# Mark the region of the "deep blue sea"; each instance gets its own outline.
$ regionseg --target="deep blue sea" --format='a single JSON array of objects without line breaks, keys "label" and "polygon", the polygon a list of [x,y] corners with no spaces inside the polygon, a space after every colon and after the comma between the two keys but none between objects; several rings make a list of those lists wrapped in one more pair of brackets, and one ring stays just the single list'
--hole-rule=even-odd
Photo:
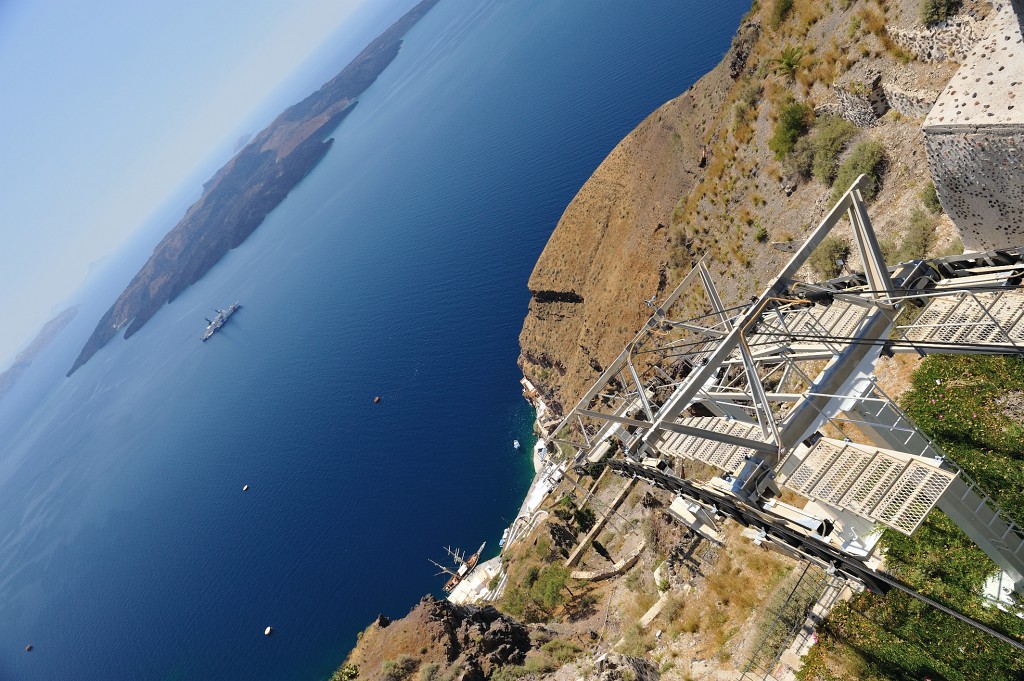
[{"label": "deep blue sea", "polygon": [[[250,238],[127,341],[115,339],[70,379],[63,378],[80,346],[132,270],[108,272],[105,284],[0,409],[0,680],[323,679],[342,660],[356,636],[379,612],[401,617],[425,592],[439,593],[442,580],[429,563],[449,543],[468,549],[496,541],[519,504],[532,473],[528,459],[510,444],[517,437],[529,449],[532,414],[520,395],[517,338],[528,305],[527,277],[563,209],[605,155],[654,108],[683,91],[721,58],[748,2],[686,0],[443,0],[408,34],[401,53],[334,133],[337,142],[322,162]],[[211,308],[239,300],[243,307],[209,343],[198,341]]]}]

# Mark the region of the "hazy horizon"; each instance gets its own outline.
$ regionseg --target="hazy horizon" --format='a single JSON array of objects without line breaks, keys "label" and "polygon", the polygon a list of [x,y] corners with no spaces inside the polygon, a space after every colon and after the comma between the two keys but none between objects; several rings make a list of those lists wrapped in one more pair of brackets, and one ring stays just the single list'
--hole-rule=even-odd
[{"label": "hazy horizon", "polygon": [[[417,0],[389,0],[385,2],[307,0],[296,8],[243,4],[238,0],[136,6],[117,0],[87,11],[67,3],[13,2],[0,8],[0,83],[8,103],[0,136],[14,161],[0,171],[7,190],[3,247],[0,258],[0,312],[7,322],[0,337],[0,371],[4,370],[52,317],[74,304],[87,282],[144,229],[166,233],[201,191],[201,184],[233,155],[240,135],[257,133],[282,110],[314,91]],[[63,55],[75,53],[73,64]]]}]

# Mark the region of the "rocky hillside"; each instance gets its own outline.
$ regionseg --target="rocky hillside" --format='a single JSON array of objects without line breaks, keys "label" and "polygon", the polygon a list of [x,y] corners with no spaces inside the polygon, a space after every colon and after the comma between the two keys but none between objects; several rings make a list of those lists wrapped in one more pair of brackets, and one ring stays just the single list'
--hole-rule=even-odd
[{"label": "rocky hillside", "polygon": [[[755,294],[789,256],[785,249],[817,224],[831,206],[833,192],[846,188],[865,168],[877,178],[878,189],[869,213],[893,261],[959,248],[953,224],[938,213],[927,169],[921,121],[958,66],[952,59],[984,35],[988,4],[967,2],[953,21],[925,26],[919,0],[865,0],[819,3],[812,0],[778,0],[758,4],[746,15],[724,60],[689,89],[654,112],[610,153],[565,211],[528,281],[533,298],[521,334],[521,368],[555,413],[565,413],[650,314],[645,299],[666,294],[701,257],[711,268],[726,304]],[[837,274],[808,271],[809,279]]]},{"label": "rocky hillside", "polygon": [[483,681],[498,667],[522,663],[533,646],[527,627],[491,607],[458,606],[426,596],[404,618],[392,621],[382,615],[359,636],[359,641],[335,675],[336,679],[356,678],[386,681],[408,677],[416,670],[423,679],[461,679],[465,681]]}]

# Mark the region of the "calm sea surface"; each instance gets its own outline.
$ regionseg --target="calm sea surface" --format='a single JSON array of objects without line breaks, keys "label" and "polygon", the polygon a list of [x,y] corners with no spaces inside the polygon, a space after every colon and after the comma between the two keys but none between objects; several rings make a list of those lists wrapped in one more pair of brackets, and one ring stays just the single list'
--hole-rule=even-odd
[{"label": "calm sea surface", "polygon": [[[492,548],[517,508],[532,473],[527,457],[511,447],[516,437],[529,449],[532,413],[519,395],[516,340],[528,303],[526,278],[565,205],[612,147],[652,109],[679,93],[720,59],[747,3],[686,0],[444,0],[409,33],[401,53],[336,132],[332,151],[253,235],[128,342],[116,339],[70,379],[62,377],[112,295],[91,301],[0,410],[0,679],[319,679],[327,676],[378,611],[397,617],[442,583],[426,558],[439,558],[446,543],[473,550],[485,539]],[[199,343],[205,316],[237,299],[244,306],[210,342]]]}]

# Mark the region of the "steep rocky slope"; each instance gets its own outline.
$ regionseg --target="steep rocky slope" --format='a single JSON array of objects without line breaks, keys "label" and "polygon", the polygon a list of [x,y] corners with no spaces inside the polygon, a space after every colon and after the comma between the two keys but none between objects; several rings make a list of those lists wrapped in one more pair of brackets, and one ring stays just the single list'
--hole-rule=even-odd
[{"label": "steep rocky slope", "polygon": [[532,646],[529,633],[525,626],[489,607],[458,606],[426,596],[404,618],[392,621],[382,616],[361,634],[358,642],[336,675],[357,674],[361,678],[386,680],[391,676],[404,677],[419,669],[421,677],[458,678],[468,681],[481,681],[501,666],[522,663]]},{"label": "steep rocky slope", "polygon": [[[935,44],[969,44],[984,33],[987,4],[967,2],[956,24],[929,29],[922,26],[916,0],[824,3],[796,0],[758,4],[745,18],[724,61],[685,92],[656,110],[612,151],[566,209],[528,280],[532,298],[520,338],[520,366],[555,413],[565,413],[650,314],[644,300],[667,293],[699,258],[709,264],[727,305],[759,290],[787,258],[786,243],[800,239],[828,210],[833,189],[825,182],[803,176],[790,154],[777,157],[769,145],[781,111],[792,101],[804,103],[822,119],[836,113],[857,123],[836,162],[844,161],[859,142],[877,141],[885,151],[881,188],[870,209],[873,224],[894,255],[911,235],[911,220],[929,180],[920,121],[957,67],[947,56],[963,49],[936,50]],[[926,248],[931,252],[955,249],[958,241],[952,223],[943,216],[930,225]]]}]

